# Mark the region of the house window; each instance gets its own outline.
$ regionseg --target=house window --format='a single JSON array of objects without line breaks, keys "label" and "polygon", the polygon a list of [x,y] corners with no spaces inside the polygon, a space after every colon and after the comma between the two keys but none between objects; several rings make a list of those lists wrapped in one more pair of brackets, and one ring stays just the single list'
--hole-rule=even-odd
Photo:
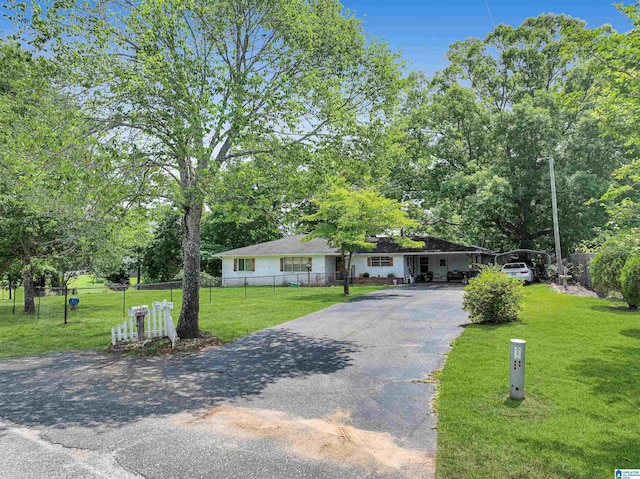
[{"label": "house window", "polygon": [[393,261],[391,257],[387,256],[373,256],[369,258],[368,266],[375,267],[386,267],[393,266]]},{"label": "house window", "polygon": [[255,271],[255,258],[239,258],[234,260],[234,271]]},{"label": "house window", "polygon": [[286,257],[281,259],[281,271],[290,272],[307,272],[307,264],[312,265],[312,258],[304,257]]},{"label": "house window", "polygon": [[427,272],[429,269],[429,258],[425,256],[421,256],[419,260],[420,268],[420,272],[423,273]]},{"label": "house window", "polygon": [[439,266],[442,267],[446,267],[446,259],[440,259],[439,262]]}]

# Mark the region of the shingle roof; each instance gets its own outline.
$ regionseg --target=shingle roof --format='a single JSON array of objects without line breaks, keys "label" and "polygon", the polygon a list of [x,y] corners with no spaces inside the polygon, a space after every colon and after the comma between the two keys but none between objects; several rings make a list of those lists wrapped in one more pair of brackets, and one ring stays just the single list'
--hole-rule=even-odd
[{"label": "shingle roof", "polygon": [[300,240],[307,235],[301,234],[294,236],[288,237],[259,244],[236,249],[220,253],[216,256],[250,256],[273,255],[285,254],[288,255],[304,255],[311,254],[334,255],[339,254],[339,249],[330,247],[325,239],[315,238],[308,242],[301,242]]},{"label": "shingle roof", "polygon": [[371,241],[376,243],[376,246],[372,253],[399,253],[440,252],[444,253],[451,252],[479,252],[483,249],[472,246],[465,246],[437,238],[424,235],[426,236],[414,236],[410,238],[416,241],[424,242],[424,246],[419,248],[405,248],[401,247],[390,238],[386,237],[371,238]]},{"label": "shingle roof", "polygon": [[[305,242],[299,241],[306,235],[302,234],[219,253],[218,256],[225,257],[277,255],[305,255],[309,254],[332,255],[339,255],[339,250],[328,245],[326,240],[318,238]],[[378,237],[369,239],[377,245],[373,251],[359,251],[359,253],[382,254],[401,253],[440,252],[444,253],[451,252],[477,252],[486,251],[481,248],[470,246],[465,246],[429,236],[417,236],[411,238],[425,243],[423,248],[403,248],[396,244],[390,237]]]}]

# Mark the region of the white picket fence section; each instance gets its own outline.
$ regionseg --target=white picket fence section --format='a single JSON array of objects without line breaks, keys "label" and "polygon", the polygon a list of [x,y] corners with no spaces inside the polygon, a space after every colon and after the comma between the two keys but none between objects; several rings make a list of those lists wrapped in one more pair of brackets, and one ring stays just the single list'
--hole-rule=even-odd
[{"label": "white picket fence section", "polygon": [[173,302],[165,301],[159,302],[153,302],[150,310],[147,305],[133,307],[129,308],[129,319],[112,329],[112,344],[115,345],[117,341],[128,340],[133,340],[137,338],[137,323],[136,318],[137,314],[144,313],[146,323],[144,331],[145,337],[149,338],[160,337],[168,337],[172,343],[172,347],[175,347],[175,343],[178,338],[170,312],[173,308]]}]

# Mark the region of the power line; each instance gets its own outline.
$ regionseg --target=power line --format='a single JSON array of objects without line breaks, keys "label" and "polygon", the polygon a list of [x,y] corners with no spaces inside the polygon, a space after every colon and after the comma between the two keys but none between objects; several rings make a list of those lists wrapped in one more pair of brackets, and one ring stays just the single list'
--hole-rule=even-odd
[{"label": "power line", "polygon": [[489,16],[494,29],[495,29],[496,25],[493,18],[492,13],[489,6],[488,1],[489,0],[484,0],[485,5]]}]

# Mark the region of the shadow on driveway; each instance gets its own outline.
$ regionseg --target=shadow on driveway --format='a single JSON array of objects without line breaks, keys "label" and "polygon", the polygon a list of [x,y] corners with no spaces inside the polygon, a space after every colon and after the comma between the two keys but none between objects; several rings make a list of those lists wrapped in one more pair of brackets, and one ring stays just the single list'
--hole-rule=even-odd
[{"label": "shadow on driveway", "polygon": [[185,357],[173,356],[150,358],[117,358],[94,352],[76,352],[17,359],[0,362],[0,418],[27,426],[53,426],[62,428],[73,425],[92,426],[103,424],[120,425],[144,417],[182,412],[189,410],[213,407],[226,400],[258,394],[269,384],[281,378],[333,373],[350,365],[352,353],[357,351],[351,342],[312,338],[282,329],[269,329],[240,339],[223,347],[210,348],[197,355]]}]

